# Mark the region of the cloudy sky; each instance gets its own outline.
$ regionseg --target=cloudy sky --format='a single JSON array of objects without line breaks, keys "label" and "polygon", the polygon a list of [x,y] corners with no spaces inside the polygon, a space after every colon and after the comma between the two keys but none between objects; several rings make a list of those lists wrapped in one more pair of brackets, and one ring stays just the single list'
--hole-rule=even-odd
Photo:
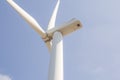
[{"label": "cloudy sky", "polygon": [[[82,29],[71,34],[65,37],[64,38],[64,80],[120,80],[120,8],[120,0],[61,0],[61,2],[57,18],[56,25],[59,25],[71,19],[71,18],[75,18],[79,19],[82,23],[83,24],[83,28]],[[38,34],[22,19],[6,1],[7,0],[0,0],[0,24],[1,22],[0,31],[0,80],[47,80],[48,72],[48,68],[50,56],[46,47],[46,46]],[[13,0],[18,4],[34,17],[39,23],[42,27],[42,28],[46,30],[48,23],[54,7],[57,1],[58,0]]]},{"label": "cloudy sky", "polygon": [[0,75],[0,80],[10,80],[12,79],[8,76],[1,74]]}]

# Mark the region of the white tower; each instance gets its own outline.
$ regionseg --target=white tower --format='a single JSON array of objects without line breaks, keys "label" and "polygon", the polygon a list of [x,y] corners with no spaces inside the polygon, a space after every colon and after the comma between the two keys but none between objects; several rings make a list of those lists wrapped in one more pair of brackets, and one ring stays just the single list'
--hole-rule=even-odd
[{"label": "white tower", "polygon": [[82,25],[79,20],[75,19],[70,20],[69,22],[65,23],[62,25],[58,27],[55,27],[55,23],[58,10],[60,2],[60,0],[58,0],[54,10],[48,26],[48,28],[46,32],[42,29],[35,19],[32,17],[25,11],[12,0],[7,0],[8,3],[23,17],[28,23],[29,24],[30,24],[33,29],[39,34],[46,44],[50,52],[50,63],[49,67],[48,80],[62,80],[64,79],[63,74],[64,73],[63,68],[63,36],[64,36],[81,28],[82,26]]}]

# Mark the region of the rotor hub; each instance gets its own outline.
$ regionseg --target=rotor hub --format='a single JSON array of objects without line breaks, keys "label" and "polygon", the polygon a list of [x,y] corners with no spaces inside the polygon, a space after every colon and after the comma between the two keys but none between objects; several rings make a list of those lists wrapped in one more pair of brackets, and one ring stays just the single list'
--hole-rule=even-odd
[{"label": "rotor hub", "polygon": [[50,35],[49,37],[47,33],[46,32],[46,36],[42,38],[46,44],[46,42],[50,42],[52,39],[52,37]]}]

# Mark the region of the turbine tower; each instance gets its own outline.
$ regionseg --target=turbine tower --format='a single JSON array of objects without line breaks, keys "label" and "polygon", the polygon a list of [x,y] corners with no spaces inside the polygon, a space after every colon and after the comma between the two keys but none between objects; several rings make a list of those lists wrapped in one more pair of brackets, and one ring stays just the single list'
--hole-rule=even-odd
[{"label": "turbine tower", "polygon": [[81,28],[82,26],[82,25],[79,20],[78,20],[74,18],[71,20],[57,27],[55,27],[55,23],[58,10],[60,4],[60,0],[58,0],[54,10],[52,16],[48,25],[47,31],[45,32],[34,18],[31,16],[18,5],[12,0],[7,0],[8,3],[23,17],[28,23],[41,37],[46,44],[49,50],[50,54],[50,62],[49,67],[48,80],[64,80],[63,73],[64,73],[63,68],[63,36],[64,36]]}]

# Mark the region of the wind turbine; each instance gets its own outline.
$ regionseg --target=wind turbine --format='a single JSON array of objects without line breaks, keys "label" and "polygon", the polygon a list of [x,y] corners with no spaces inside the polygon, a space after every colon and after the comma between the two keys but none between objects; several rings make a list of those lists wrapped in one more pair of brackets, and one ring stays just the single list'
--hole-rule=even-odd
[{"label": "wind turbine", "polygon": [[63,74],[64,73],[63,70],[63,36],[64,36],[81,28],[82,26],[82,25],[79,20],[75,19],[75,18],[65,23],[58,27],[55,27],[55,23],[58,10],[60,4],[60,0],[58,0],[54,10],[51,18],[46,32],[42,29],[36,20],[25,11],[18,5],[12,0],[7,0],[8,3],[23,17],[31,26],[37,33],[38,31],[38,33],[46,44],[50,52],[50,62],[49,67],[48,80],[62,80],[64,79]]}]

